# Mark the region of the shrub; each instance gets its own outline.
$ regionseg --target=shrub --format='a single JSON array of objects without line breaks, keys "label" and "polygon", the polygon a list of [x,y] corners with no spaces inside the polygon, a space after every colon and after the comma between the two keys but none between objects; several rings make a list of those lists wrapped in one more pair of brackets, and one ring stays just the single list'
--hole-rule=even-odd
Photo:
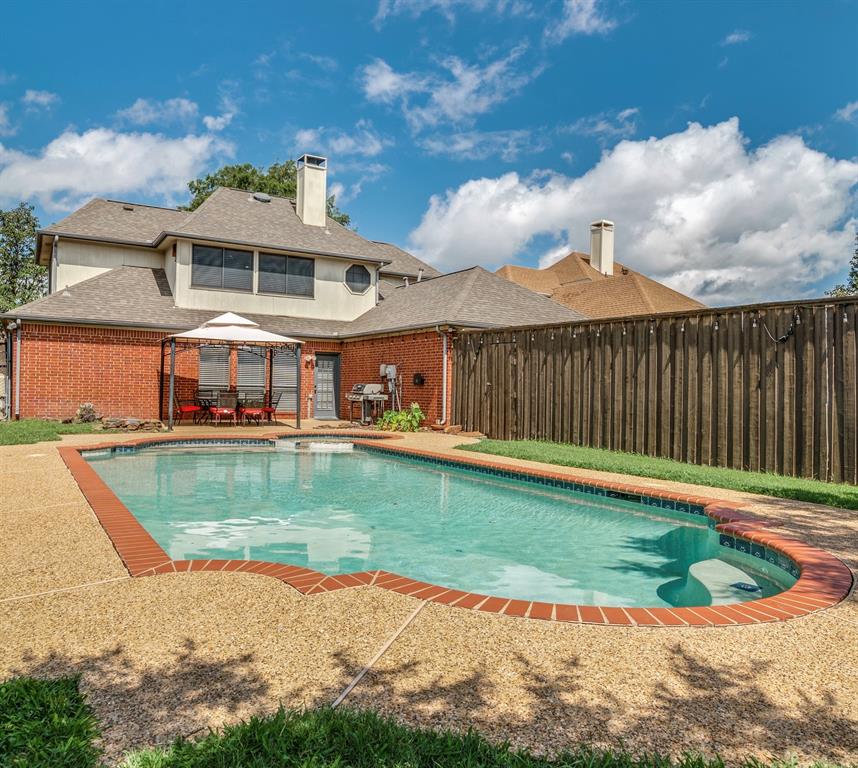
[{"label": "shrub", "polygon": [[387,431],[416,432],[425,418],[424,414],[418,403],[415,402],[411,404],[410,408],[398,411],[385,411],[381,418],[376,423],[377,428]]}]

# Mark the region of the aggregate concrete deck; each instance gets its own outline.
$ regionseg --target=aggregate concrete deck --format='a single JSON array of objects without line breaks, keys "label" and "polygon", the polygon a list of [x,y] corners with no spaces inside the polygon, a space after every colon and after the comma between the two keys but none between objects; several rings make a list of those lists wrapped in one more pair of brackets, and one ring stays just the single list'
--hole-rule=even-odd
[{"label": "aggregate concrete deck", "polygon": [[[82,684],[103,723],[110,756],[278,707],[330,703],[413,611],[420,601],[372,586],[305,596],[279,581],[251,574],[202,572],[131,579],[56,451],[60,443],[0,447],[0,675],[82,673]],[[346,704],[372,707],[409,723],[479,729],[490,737],[548,753],[582,741],[677,753],[687,750],[719,751],[727,760],[795,754],[803,761],[858,762],[858,603],[854,594],[836,607],[787,622],[723,628],[657,628],[574,625],[519,619],[427,604],[347,698]],[[782,531],[827,550],[858,570],[858,516],[855,512],[653,480],[653,486],[735,500]],[[438,434],[409,435],[402,444],[444,453],[468,439]],[[646,479],[569,469],[576,474],[646,484]],[[65,437],[65,446],[104,442],[103,434]],[[218,429],[216,434],[271,432],[264,428]],[[212,434],[213,429],[187,427],[182,434]]]}]

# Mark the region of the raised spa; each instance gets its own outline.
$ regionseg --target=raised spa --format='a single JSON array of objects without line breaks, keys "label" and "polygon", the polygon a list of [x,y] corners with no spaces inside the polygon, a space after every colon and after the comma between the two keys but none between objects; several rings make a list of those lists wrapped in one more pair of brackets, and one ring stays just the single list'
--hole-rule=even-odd
[{"label": "raised spa", "polygon": [[84,453],[98,474],[172,559],[251,559],[303,566],[331,575],[381,569],[440,586],[491,595],[568,604],[632,607],[699,606],[740,602],[778,594],[794,584],[797,570],[723,545],[701,508],[651,498],[644,503],[609,497],[603,489],[551,487],[512,477],[401,456],[343,442],[306,439],[259,446],[177,446]]}]

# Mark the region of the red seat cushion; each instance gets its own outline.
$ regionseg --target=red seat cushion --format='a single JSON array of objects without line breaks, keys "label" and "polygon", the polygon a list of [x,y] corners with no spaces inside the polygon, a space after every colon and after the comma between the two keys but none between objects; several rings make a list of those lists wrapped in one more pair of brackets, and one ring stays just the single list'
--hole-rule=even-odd
[{"label": "red seat cushion", "polygon": [[235,409],[229,408],[212,406],[210,409],[211,412],[218,415],[230,415],[235,413]]}]

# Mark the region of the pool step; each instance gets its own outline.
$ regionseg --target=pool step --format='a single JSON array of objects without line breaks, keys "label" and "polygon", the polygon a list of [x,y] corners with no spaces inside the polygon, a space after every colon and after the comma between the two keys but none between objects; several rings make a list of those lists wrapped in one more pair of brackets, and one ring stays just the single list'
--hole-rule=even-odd
[{"label": "pool step", "polygon": [[[722,560],[713,558],[694,563],[689,568],[689,581],[694,580],[708,592],[713,604],[726,603],[751,599],[755,596],[759,597],[759,586],[752,575]],[[746,585],[745,589],[734,586],[738,584]]]}]

